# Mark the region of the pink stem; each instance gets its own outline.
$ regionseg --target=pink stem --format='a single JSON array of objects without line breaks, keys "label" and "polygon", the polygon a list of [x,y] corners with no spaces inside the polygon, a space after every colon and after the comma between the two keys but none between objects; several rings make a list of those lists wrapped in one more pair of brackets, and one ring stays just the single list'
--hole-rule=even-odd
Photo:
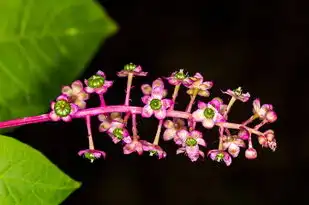
[{"label": "pink stem", "polygon": [[133,139],[137,137],[137,131],[136,118],[136,114],[132,114],[132,125]]},{"label": "pink stem", "polygon": [[86,116],[86,122],[88,135],[89,145],[89,149],[94,150],[94,145],[92,136],[91,125],[91,118],[90,116]]},{"label": "pink stem", "polygon": [[[115,105],[111,106],[101,107],[85,109],[79,111],[73,116],[71,117],[76,118],[84,118],[87,116],[96,116],[102,114],[116,112],[125,113],[130,112],[132,113],[132,117],[133,119],[133,114],[141,114],[142,110],[142,107],[128,106],[118,105]],[[49,116],[49,114],[43,114],[43,115],[28,117],[11,120],[0,122],[0,129],[4,128],[20,126],[22,125],[38,123],[52,121]],[[171,117],[178,118],[188,119],[193,116],[189,113],[181,111],[171,110],[172,111],[167,111],[167,117]],[[244,125],[240,124],[239,124],[227,122],[219,122],[215,125],[231,129],[241,129],[239,128]],[[257,135],[263,135],[263,133],[257,130],[244,126],[247,129],[252,133],[256,134]]]},{"label": "pink stem", "polygon": [[258,117],[256,115],[252,115],[249,119],[242,123],[244,125],[246,125],[250,123]]},{"label": "pink stem", "polygon": [[100,101],[100,105],[101,107],[105,107],[106,106],[103,94],[98,94],[99,96]]}]

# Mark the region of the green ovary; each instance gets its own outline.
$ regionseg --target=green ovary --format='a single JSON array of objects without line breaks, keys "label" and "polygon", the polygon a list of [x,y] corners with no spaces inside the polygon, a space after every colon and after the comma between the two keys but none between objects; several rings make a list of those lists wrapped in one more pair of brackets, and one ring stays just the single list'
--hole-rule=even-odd
[{"label": "green ovary", "polygon": [[185,140],[187,141],[185,142],[187,146],[193,146],[197,145],[197,140],[191,137],[189,137]]},{"label": "green ovary", "polygon": [[150,154],[148,155],[152,156],[157,155],[158,152],[154,150],[150,150],[149,152]]},{"label": "green ovary", "polygon": [[183,72],[179,71],[181,72],[177,72],[175,75],[175,76],[178,80],[182,80],[186,78],[186,76]]},{"label": "green ovary", "polygon": [[70,103],[66,102],[68,101],[62,100],[60,100],[55,103],[54,110],[56,114],[57,115],[61,117],[65,117],[69,115],[71,112],[71,107]]},{"label": "green ovary", "polygon": [[159,110],[162,106],[161,100],[157,99],[153,99],[152,101],[151,99],[150,106],[153,110]]},{"label": "green ovary", "polygon": [[215,115],[215,111],[214,110],[210,108],[206,108],[204,111],[204,116],[208,119],[213,119],[214,115]]},{"label": "green ovary", "polygon": [[124,70],[129,71],[133,71],[136,67],[136,65],[132,63],[128,63],[130,64],[126,64],[124,67]]},{"label": "green ovary", "polygon": [[242,93],[242,89],[243,88],[239,87],[238,88],[233,90],[233,92],[236,94],[234,95],[240,96]]},{"label": "green ovary", "polygon": [[105,78],[99,75],[94,75],[88,79],[88,86],[92,88],[99,88],[103,86],[105,81]]},{"label": "green ovary", "polygon": [[85,158],[89,159],[90,160],[96,159],[94,155],[95,154],[89,153],[85,153]]},{"label": "green ovary", "polygon": [[116,138],[120,140],[123,139],[123,130],[121,128],[118,128],[114,129],[113,133]]},{"label": "green ovary", "polygon": [[220,161],[224,158],[224,154],[222,153],[218,153],[216,156],[216,160],[219,161]]}]

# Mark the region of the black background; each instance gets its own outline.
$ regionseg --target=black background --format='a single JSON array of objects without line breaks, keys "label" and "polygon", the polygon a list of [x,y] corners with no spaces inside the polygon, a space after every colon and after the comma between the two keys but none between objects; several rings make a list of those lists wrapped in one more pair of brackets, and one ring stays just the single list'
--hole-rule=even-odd
[{"label": "black background", "polygon": [[[116,71],[121,70],[124,64],[131,62],[142,65],[144,70],[149,72],[149,78],[135,78],[133,82],[136,86],[132,91],[132,104],[141,106],[141,93],[139,87],[142,83],[149,82],[160,76],[167,76],[177,69],[184,68],[192,74],[199,72],[203,74],[206,80],[213,80],[215,84],[211,91],[212,97],[221,96],[227,102],[228,98],[220,93],[220,89],[234,88],[241,86],[252,95],[250,103],[236,103],[232,110],[229,118],[234,122],[241,122],[251,115],[251,103],[254,98],[259,97],[262,104],[269,103],[273,104],[278,115],[277,122],[265,127],[274,129],[279,144],[276,152],[261,148],[255,139],[254,144],[258,152],[258,160],[245,160],[243,150],[238,158],[234,159],[231,168],[207,159],[192,164],[184,155],[175,156],[176,146],[171,142],[161,142],[162,147],[168,152],[167,159],[160,160],[144,155],[139,157],[135,154],[123,156],[121,146],[113,144],[109,137],[97,131],[99,121],[93,118],[93,127],[95,146],[107,152],[108,156],[106,160],[98,160],[92,164],[76,155],[79,150],[87,148],[87,133],[84,120],[78,118],[71,123],[48,123],[24,126],[15,131],[12,135],[39,150],[71,177],[83,183],[82,187],[67,198],[62,205],[92,204],[113,205],[168,204],[187,205],[210,204],[291,204],[297,201],[306,202],[305,178],[308,173],[305,168],[308,157],[308,130],[306,126],[305,114],[307,110],[308,98],[306,94],[305,56],[307,51],[305,37],[309,35],[305,31],[309,21],[305,14],[308,8],[293,1],[198,1],[106,0],[101,2],[111,17],[119,24],[120,30],[116,35],[106,41],[80,79],[87,78],[99,69],[103,70],[110,79],[116,81],[105,97],[107,104],[120,104],[124,102],[125,79],[116,78]],[[152,119],[139,120],[139,133],[144,139],[151,140],[155,134],[157,120]],[[203,131],[208,145],[207,150],[217,147],[217,130]],[[184,109],[189,99],[182,88],[176,109]],[[99,102],[94,96],[89,102],[89,106],[96,106]]]}]

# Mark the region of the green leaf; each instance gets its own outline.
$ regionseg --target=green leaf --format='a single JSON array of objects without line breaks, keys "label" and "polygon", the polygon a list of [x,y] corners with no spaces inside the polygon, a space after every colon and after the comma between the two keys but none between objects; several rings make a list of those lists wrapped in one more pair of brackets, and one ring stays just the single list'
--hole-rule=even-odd
[{"label": "green leaf", "polygon": [[40,152],[21,142],[13,138],[0,135],[0,205],[13,205],[17,204],[22,205],[58,205],[75,190],[80,187],[80,183],[73,180],[65,174],[44,156]]},{"label": "green leaf", "polygon": [[0,121],[33,115],[42,114],[48,111],[50,101],[57,97],[61,91],[61,86],[69,84],[81,75],[85,67],[93,57],[102,42],[117,31],[117,26],[109,17],[99,4],[91,0],[53,0],[49,1],[35,0],[0,0]]}]

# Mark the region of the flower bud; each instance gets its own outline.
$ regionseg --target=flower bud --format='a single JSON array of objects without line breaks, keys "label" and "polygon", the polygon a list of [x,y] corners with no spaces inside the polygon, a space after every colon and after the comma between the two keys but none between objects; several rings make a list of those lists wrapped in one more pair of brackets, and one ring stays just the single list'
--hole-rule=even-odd
[{"label": "flower bud", "polygon": [[244,140],[248,140],[250,134],[247,129],[241,128],[240,129],[240,130],[238,134],[239,138],[243,139]]},{"label": "flower bud", "polygon": [[263,134],[265,134],[265,138],[266,137],[268,141],[273,141],[274,137],[275,139],[274,132],[273,130],[268,130]]},{"label": "flower bud", "polygon": [[263,146],[263,147],[267,147],[267,138],[264,136],[262,135],[258,137],[259,144]]},{"label": "flower bud", "polygon": [[251,147],[252,148],[248,148],[245,152],[245,157],[248,159],[256,159],[257,157],[257,153],[255,149]]},{"label": "flower bud", "polygon": [[277,116],[275,112],[274,111],[270,111],[266,113],[266,120],[271,123],[275,122],[277,120]]}]

